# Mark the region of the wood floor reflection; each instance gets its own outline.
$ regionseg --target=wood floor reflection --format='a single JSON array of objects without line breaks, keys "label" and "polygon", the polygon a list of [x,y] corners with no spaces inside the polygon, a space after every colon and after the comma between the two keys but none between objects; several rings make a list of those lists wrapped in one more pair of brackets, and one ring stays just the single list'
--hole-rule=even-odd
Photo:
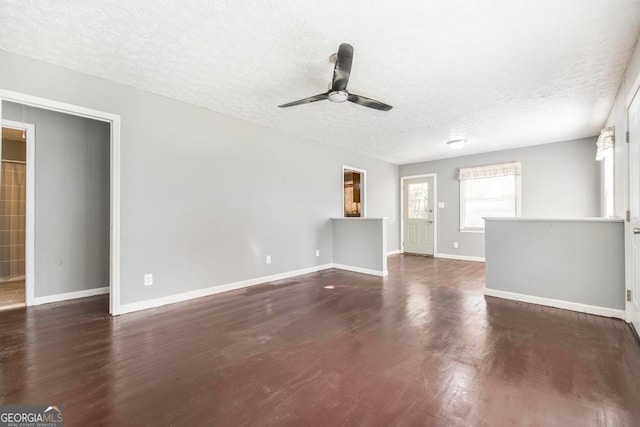
[{"label": "wood floor reflection", "polygon": [[107,425],[132,426],[161,425],[187,426],[200,425],[349,425],[536,426],[639,425],[640,414],[640,346],[622,321],[497,299],[483,297],[484,271],[483,263],[405,256],[389,257],[389,276],[385,279],[353,273],[331,270],[114,318],[107,316],[108,297],[98,297],[0,313],[0,404],[63,405],[67,426]]},{"label": "wood floor reflection", "polygon": [[0,310],[11,309],[17,308],[25,304],[25,282],[23,278],[19,280],[13,280],[0,282]]}]

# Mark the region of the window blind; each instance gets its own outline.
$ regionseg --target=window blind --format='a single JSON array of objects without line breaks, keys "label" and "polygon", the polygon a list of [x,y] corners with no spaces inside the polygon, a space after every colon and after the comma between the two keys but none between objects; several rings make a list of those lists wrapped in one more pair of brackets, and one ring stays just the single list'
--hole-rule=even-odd
[{"label": "window blind", "polygon": [[519,176],[521,173],[521,166],[520,162],[513,162],[507,163],[493,165],[468,168],[461,168],[459,171],[459,181],[467,180],[478,179],[494,178],[514,175]]}]

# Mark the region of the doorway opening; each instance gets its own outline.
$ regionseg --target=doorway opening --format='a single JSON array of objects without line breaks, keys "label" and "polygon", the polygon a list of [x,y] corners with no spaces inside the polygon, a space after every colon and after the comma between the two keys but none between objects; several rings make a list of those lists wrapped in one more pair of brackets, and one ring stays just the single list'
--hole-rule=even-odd
[{"label": "doorway opening", "polygon": [[33,202],[29,200],[32,194],[30,178],[31,172],[31,158],[34,134],[33,125],[2,120],[2,136],[0,144],[0,299],[0,310],[22,307],[33,301],[33,295],[31,278],[27,279],[29,271],[26,254],[31,235],[27,237],[27,205]]},{"label": "doorway opening", "polygon": [[[0,89],[0,117],[18,120],[25,117],[27,138],[25,230],[25,305],[35,305],[109,293],[109,313],[114,316],[120,313],[120,116],[74,105]],[[67,168],[67,164],[50,166],[45,172],[42,168],[47,162],[38,161],[36,172],[34,144],[29,145],[29,135],[35,136],[36,127],[45,152],[38,154],[40,160],[73,156],[77,169]],[[57,211],[65,220],[64,224],[57,222],[60,227],[52,233],[52,211],[45,206],[57,197],[57,190],[51,190],[52,174],[57,179],[67,200],[58,201],[63,207]],[[55,139],[66,143],[70,141],[66,133],[73,121],[76,139],[68,149],[53,148],[55,144],[43,142]],[[104,193],[96,194],[86,175],[97,168],[101,170],[91,178],[104,183]],[[43,266],[43,255],[57,252],[64,255],[49,260],[48,266]],[[101,242],[96,250],[85,251],[86,243],[97,239]],[[73,227],[82,227],[82,231],[70,238],[62,233]],[[88,218],[98,218],[100,225],[98,238],[96,229]],[[71,271],[65,270],[70,260],[82,268]],[[70,276],[86,286],[69,286]],[[91,135],[93,148],[82,143]],[[80,212],[83,203],[90,206],[86,212]],[[41,232],[40,226],[49,228],[49,234]],[[99,136],[94,132],[94,128],[100,128]],[[36,192],[36,176],[40,187]],[[21,127],[10,123],[6,127]],[[45,137],[45,127],[51,132]],[[87,273],[86,267],[97,274]],[[43,291],[43,283],[48,288]],[[35,197],[41,198],[35,203]]]},{"label": "doorway opening", "polygon": [[343,166],[342,176],[343,198],[343,216],[346,218],[360,218],[365,217],[366,207],[366,171],[348,166]]},{"label": "doorway opening", "polygon": [[403,253],[426,256],[433,256],[436,252],[436,236],[437,230],[436,223],[437,215],[436,208],[436,174],[401,177],[401,221],[402,249]]}]

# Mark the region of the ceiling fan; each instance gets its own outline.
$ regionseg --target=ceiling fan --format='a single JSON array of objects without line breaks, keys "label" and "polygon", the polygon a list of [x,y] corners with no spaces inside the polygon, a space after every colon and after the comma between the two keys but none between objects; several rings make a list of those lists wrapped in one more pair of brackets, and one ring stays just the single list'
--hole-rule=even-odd
[{"label": "ceiling fan", "polygon": [[349,80],[353,57],[354,48],[351,45],[344,43],[339,46],[338,54],[335,54],[335,64],[332,83],[328,92],[280,105],[277,107],[283,108],[315,102],[328,99],[330,102],[338,103],[349,101],[359,105],[383,111],[388,111],[392,109],[392,106],[369,98],[354,94],[348,92],[346,88]]}]

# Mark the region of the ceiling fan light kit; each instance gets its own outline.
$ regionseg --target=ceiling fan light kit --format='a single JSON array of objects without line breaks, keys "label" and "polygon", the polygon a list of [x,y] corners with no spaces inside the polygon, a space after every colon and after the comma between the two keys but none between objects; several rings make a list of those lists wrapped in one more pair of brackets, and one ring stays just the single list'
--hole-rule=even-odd
[{"label": "ceiling fan light kit", "polygon": [[[351,45],[344,43],[340,45],[338,52],[335,55],[335,63],[332,83],[328,92],[277,106],[283,108],[315,102],[323,100],[328,100],[334,103],[341,103],[347,101],[366,107],[382,111],[388,111],[392,109],[390,105],[368,98],[362,96],[349,93],[346,88],[349,80],[353,57],[354,48]],[[333,61],[334,54],[330,57]]]},{"label": "ceiling fan light kit", "polygon": [[336,103],[340,103],[345,101],[347,100],[349,95],[348,92],[344,91],[332,91],[328,93],[328,97],[329,101]]}]

